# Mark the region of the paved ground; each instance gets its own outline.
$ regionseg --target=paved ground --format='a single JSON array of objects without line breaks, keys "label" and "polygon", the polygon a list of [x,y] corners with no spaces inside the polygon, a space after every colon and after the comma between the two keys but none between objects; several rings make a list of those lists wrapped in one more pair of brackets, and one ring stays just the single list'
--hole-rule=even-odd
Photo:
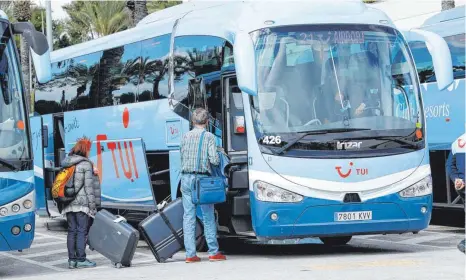
[{"label": "paved ground", "polygon": [[[177,255],[166,264],[157,263],[146,244],[141,241],[139,245],[131,268],[116,269],[101,255],[95,252],[88,252],[90,259],[97,261],[98,267],[91,269],[69,271],[67,267],[66,233],[61,231],[48,231],[40,221],[32,248],[21,253],[17,252],[0,253],[0,279],[24,279],[39,280],[58,279],[75,280],[97,279],[101,280],[138,279],[214,279],[269,279],[358,279],[410,279],[443,279],[465,279],[465,256],[456,249],[456,244],[464,237],[464,229],[448,227],[434,226],[418,234],[355,237],[347,246],[331,248],[319,244],[291,245],[284,246],[276,245],[244,245],[227,241],[223,242],[222,248],[227,250],[229,261],[220,263],[209,263],[205,261],[199,264],[184,264],[182,253]],[[205,260],[207,255],[200,254]]]}]

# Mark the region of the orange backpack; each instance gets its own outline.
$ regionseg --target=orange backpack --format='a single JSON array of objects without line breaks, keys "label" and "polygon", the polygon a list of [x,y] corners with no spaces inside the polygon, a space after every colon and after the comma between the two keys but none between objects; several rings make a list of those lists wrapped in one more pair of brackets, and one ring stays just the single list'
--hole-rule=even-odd
[{"label": "orange backpack", "polygon": [[75,170],[76,166],[74,165],[69,167],[62,169],[57,175],[53,183],[51,191],[53,199],[58,202],[69,202],[75,199],[75,195],[71,196],[67,195],[69,192],[66,190],[69,188],[74,188],[74,182],[69,180],[73,177]]}]

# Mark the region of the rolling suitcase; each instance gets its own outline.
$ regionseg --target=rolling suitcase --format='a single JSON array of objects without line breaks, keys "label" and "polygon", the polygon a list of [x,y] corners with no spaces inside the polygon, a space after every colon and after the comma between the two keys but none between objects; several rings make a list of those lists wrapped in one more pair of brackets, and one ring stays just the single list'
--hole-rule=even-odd
[{"label": "rolling suitcase", "polygon": [[[184,211],[181,198],[178,198],[148,217],[139,224],[139,227],[143,237],[146,241],[151,249],[155,257],[158,262],[164,262],[178,252],[184,248],[183,229],[183,217]],[[201,238],[203,229],[199,221],[197,221],[196,228],[196,239]]]},{"label": "rolling suitcase", "polygon": [[139,231],[129,225],[123,217],[116,216],[105,210],[100,210],[96,215],[92,225],[90,228],[87,241],[89,245],[89,247],[98,252],[110,260],[114,267],[120,268],[123,266],[131,266],[131,262],[134,256],[139,239]]}]

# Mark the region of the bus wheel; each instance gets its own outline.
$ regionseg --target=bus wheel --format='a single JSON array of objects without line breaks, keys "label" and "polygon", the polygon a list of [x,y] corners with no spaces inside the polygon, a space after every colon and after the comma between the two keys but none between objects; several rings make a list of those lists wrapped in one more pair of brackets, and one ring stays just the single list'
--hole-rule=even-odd
[{"label": "bus wheel", "polygon": [[343,236],[341,237],[320,237],[319,239],[326,245],[333,246],[337,246],[346,245],[352,238],[352,236]]}]

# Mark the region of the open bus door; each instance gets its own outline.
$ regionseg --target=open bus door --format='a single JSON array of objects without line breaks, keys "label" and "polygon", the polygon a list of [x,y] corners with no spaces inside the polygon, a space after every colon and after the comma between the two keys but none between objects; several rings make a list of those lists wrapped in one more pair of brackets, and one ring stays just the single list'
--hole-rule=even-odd
[{"label": "open bus door", "polygon": [[30,119],[33,139],[34,165],[34,172],[36,196],[36,211],[39,216],[53,218],[61,216],[56,203],[53,199],[51,193],[51,188],[56,174],[60,169],[60,161],[65,157],[64,146],[64,137],[63,114],[56,114],[44,116],[35,116]]},{"label": "open bus door", "polygon": [[224,117],[223,130],[224,148],[230,160],[227,169],[229,189],[234,194],[225,205],[226,209],[217,209],[220,211],[227,211],[228,215],[220,215],[219,224],[228,228],[229,234],[253,235],[252,229],[250,203],[248,177],[247,138],[242,92],[239,88],[237,82],[237,78],[234,71],[225,71],[222,75],[222,81],[221,81],[224,103],[223,113]]},{"label": "open bus door", "polygon": [[35,116],[30,119],[32,142],[34,170],[34,181],[36,197],[36,213],[40,216],[50,216],[47,210],[45,185],[44,176],[44,151],[43,147],[46,147],[48,144],[48,131],[47,126],[43,126],[43,121],[41,116]]}]

